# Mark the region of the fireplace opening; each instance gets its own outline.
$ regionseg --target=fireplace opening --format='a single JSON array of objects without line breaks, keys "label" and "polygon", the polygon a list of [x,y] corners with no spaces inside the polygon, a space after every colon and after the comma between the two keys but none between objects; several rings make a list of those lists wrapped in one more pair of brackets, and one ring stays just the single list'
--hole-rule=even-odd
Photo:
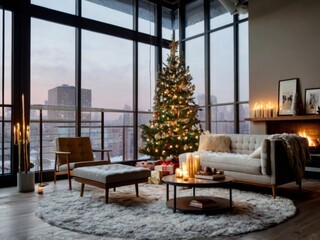
[{"label": "fireplace opening", "polygon": [[273,122],[271,121],[267,123],[267,134],[287,133],[291,133],[299,135],[308,139],[310,151],[314,151],[319,152],[320,150],[320,123],[317,119],[317,121],[304,121],[306,122],[298,121],[277,121]]},{"label": "fireplace opening", "polygon": [[297,132],[297,136],[298,134],[299,136],[307,138],[308,140],[309,145],[310,149],[316,149],[320,148],[320,138],[319,138],[316,136],[308,135],[306,131],[307,130],[301,130]]},{"label": "fireplace opening", "polygon": [[313,178],[320,179],[320,115],[306,115],[302,116],[281,116],[272,118],[268,118],[267,120],[260,119],[255,122],[266,122],[266,133],[272,135],[270,134],[292,133],[301,135],[308,138],[309,144],[309,148],[311,159],[307,164],[305,168],[305,178]]}]

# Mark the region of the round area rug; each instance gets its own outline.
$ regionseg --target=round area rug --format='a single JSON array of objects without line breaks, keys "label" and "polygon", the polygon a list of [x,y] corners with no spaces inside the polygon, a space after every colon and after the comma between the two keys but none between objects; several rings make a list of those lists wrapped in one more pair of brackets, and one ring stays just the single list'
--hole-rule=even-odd
[{"label": "round area rug", "polygon": [[[177,239],[210,238],[218,236],[230,236],[265,229],[271,226],[281,223],[296,213],[296,208],[291,200],[279,196],[275,199],[268,195],[242,191],[236,189],[232,190],[234,205],[232,210],[223,214],[209,215],[200,215],[176,213],[166,207],[166,189],[164,185],[139,184],[139,197],[136,197],[134,185],[117,188],[115,192],[110,189],[109,204],[105,204],[104,190],[91,188],[84,192],[84,196],[80,198],[80,192],[76,190],[70,191],[60,191],[44,195],[36,207],[36,215],[45,221],[52,225],[73,231],[107,237],[133,239]],[[214,188],[208,189],[196,189],[196,196],[216,196],[229,198],[228,189]],[[178,188],[177,196],[191,196],[193,190]],[[170,187],[170,197],[174,196]]]}]

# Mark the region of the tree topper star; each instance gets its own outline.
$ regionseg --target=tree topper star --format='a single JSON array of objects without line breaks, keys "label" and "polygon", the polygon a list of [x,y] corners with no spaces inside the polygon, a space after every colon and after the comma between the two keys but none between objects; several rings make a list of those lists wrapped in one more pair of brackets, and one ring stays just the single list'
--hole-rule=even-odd
[{"label": "tree topper star", "polygon": [[169,45],[171,52],[175,53],[177,51],[179,43],[177,42],[179,41],[174,41],[173,39],[172,41]]}]

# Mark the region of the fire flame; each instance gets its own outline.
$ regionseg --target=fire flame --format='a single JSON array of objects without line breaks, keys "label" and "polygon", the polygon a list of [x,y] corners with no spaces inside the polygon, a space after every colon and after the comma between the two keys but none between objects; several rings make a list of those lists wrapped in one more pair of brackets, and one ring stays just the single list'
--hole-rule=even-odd
[{"label": "fire flame", "polygon": [[302,130],[297,133],[299,136],[304,137],[308,139],[309,147],[316,147],[317,145],[315,141],[313,141],[313,139],[309,136],[306,134],[305,130]]}]

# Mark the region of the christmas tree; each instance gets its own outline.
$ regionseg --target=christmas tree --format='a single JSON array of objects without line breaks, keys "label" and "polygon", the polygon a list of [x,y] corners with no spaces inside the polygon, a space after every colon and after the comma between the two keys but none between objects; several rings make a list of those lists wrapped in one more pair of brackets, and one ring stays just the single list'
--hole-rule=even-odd
[{"label": "christmas tree", "polygon": [[141,136],[144,142],[144,146],[139,149],[139,152],[153,157],[156,159],[166,159],[169,157],[177,158],[180,153],[191,151],[196,151],[198,148],[199,137],[202,130],[198,118],[198,113],[199,107],[194,101],[193,94],[196,86],[191,82],[192,78],[189,72],[189,67],[185,68],[183,58],[177,56],[178,42],[172,41],[170,45],[170,53],[167,59],[167,63],[164,64],[163,71],[158,74],[158,79],[156,85],[153,110],[153,116],[149,126],[145,125],[141,126],[142,132]]}]

